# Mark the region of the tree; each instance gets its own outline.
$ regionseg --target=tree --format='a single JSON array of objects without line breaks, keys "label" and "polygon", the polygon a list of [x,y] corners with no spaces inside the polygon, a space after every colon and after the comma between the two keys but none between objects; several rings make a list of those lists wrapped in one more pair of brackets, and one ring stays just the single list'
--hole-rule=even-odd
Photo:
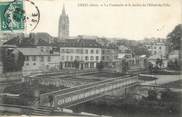
[{"label": "tree", "polygon": [[128,71],[129,67],[128,63],[125,58],[124,60],[123,58],[122,63],[122,72],[125,73]]},{"label": "tree", "polygon": [[169,49],[169,52],[173,50],[179,50],[180,48],[181,43],[182,31],[182,24],[178,24],[173,30],[173,31],[168,34],[167,37],[167,45]]},{"label": "tree", "polygon": [[1,52],[2,54],[3,71],[4,73],[8,72],[12,72],[21,71],[24,64],[25,58],[23,54],[23,52],[22,54],[19,50],[12,48],[3,48]]},{"label": "tree", "polygon": [[156,64],[157,68],[159,66],[161,69],[163,62],[163,60],[158,58],[157,57]]},{"label": "tree", "polygon": [[148,62],[148,70],[151,74],[153,71],[153,64],[150,62]]},{"label": "tree", "polygon": [[157,98],[157,92],[154,90],[148,90],[148,99],[151,100],[156,100]]},{"label": "tree", "polygon": [[139,56],[142,55],[150,56],[150,51],[149,53],[148,49],[145,48],[143,44],[138,44],[134,46],[130,46],[130,47],[134,53],[134,54]]},{"label": "tree", "polygon": [[80,65],[79,61],[75,60],[74,63],[74,67],[78,69],[79,67],[79,63]]},{"label": "tree", "polygon": [[172,60],[168,61],[167,67],[170,69],[175,70],[180,70],[180,65],[181,65],[179,61],[180,60],[175,59],[175,61],[170,61]]},{"label": "tree", "polygon": [[80,63],[79,61],[75,60],[73,64],[74,64],[75,70],[75,75],[74,73],[75,76],[74,77],[76,78],[76,69],[79,69]]},{"label": "tree", "polygon": [[102,71],[104,67],[104,65],[102,61],[101,61],[98,63],[97,64],[96,69],[97,67],[98,71]]}]

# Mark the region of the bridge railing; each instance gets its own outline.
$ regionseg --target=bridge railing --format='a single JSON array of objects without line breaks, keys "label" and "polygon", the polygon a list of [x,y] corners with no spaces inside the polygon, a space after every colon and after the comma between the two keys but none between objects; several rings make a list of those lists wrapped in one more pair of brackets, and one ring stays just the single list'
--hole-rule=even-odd
[{"label": "bridge railing", "polygon": [[134,80],[133,78],[131,79],[127,79],[127,80],[123,82],[123,80],[117,80],[113,82],[109,82],[102,84],[98,84],[100,85],[93,86],[83,89],[81,89],[77,91],[70,92],[60,95],[56,95],[55,98],[55,103],[54,101],[55,105],[53,106],[65,106],[65,104],[68,104],[73,102],[74,101],[75,101],[89,97],[103,94],[109,92],[107,91],[111,91],[122,87],[126,87],[125,88],[132,85],[133,84],[137,83],[135,78]]},{"label": "bridge railing", "polygon": [[[50,95],[53,96],[59,94],[59,95],[62,94],[73,91],[85,88],[86,87],[92,86],[95,85],[106,82],[112,81],[114,79],[108,79],[106,80],[100,81],[92,83],[85,84],[76,86],[71,88],[61,89],[63,90],[54,91],[46,93],[40,95],[40,99],[41,103],[48,102],[49,101],[49,97]],[[125,79],[130,76],[125,76],[124,78],[122,77],[114,78],[116,79],[120,78]]]},{"label": "bridge railing", "polygon": [[[138,81],[138,77],[137,76],[131,77],[128,76],[124,78],[120,77],[111,79],[106,79],[108,80],[101,81],[94,83],[85,84],[85,85],[76,86],[72,88],[65,89],[57,91],[55,91],[48,93],[42,94],[40,97],[41,104],[48,103],[49,103],[49,95],[52,95],[54,99],[55,103],[57,103],[57,99],[61,99],[69,96],[70,95],[82,94],[80,93],[84,92],[88,92],[90,90],[96,89],[96,88],[106,87],[110,85],[112,85],[119,82],[126,82],[124,83],[131,81],[133,79],[134,79],[136,83],[136,78]],[[92,94],[94,94],[97,92],[91,91],[95,93]],[[104,92],[104,88],[102,89]],[[73,99],[75,99],[74,97]],[[119,88],[119,85],[118,86]]]}]

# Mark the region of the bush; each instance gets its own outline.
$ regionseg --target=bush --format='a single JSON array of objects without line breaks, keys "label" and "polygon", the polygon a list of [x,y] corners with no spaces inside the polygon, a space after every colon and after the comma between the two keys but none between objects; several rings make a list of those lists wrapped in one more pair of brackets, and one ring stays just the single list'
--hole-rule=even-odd
[{"label": "bush", "polygon": [[180,65],[179,60],[175,59],[175,61],[168,61],[167,67],[169,68],[167,69],[174,70],[180,70]]}]

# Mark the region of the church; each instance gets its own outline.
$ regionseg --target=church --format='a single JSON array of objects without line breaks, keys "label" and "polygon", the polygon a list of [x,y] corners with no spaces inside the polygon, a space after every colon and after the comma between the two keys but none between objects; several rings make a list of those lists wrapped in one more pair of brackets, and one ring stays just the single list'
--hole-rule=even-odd
[{"label": "church", "polygon": [[62,14],[60,16],[59,20],[58,35],[58,40],[62,40],[68,38],[69,36],[69,18],[67,14],[66,13],[65,8],[63,5]]}]

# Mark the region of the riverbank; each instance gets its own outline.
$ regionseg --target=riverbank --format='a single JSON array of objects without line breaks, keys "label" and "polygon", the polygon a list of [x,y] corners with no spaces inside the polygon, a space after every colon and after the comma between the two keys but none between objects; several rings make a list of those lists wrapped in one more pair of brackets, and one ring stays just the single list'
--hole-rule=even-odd
[{"label": "riverbank", "polygon": [[[154,101],[139,101],[132,99],[128,97],[125,97],[125,99],[113,98],[113,99],[111,98],[106,97],[102,98],[92,101],[82,104],[72,107],[70,108],[76,112],[87,112],[96,114],[100,115],[104,115],[116,117],[122,117],[120,116],[127,117],[181,117],[182,113],[179,111],[181,110],[180,108],[181,102],[176,102],[174,106],[174,103],[161,103]],[[178,109],[179,110],[175,111],[171,108],[173,107],[177,107]]]}]

